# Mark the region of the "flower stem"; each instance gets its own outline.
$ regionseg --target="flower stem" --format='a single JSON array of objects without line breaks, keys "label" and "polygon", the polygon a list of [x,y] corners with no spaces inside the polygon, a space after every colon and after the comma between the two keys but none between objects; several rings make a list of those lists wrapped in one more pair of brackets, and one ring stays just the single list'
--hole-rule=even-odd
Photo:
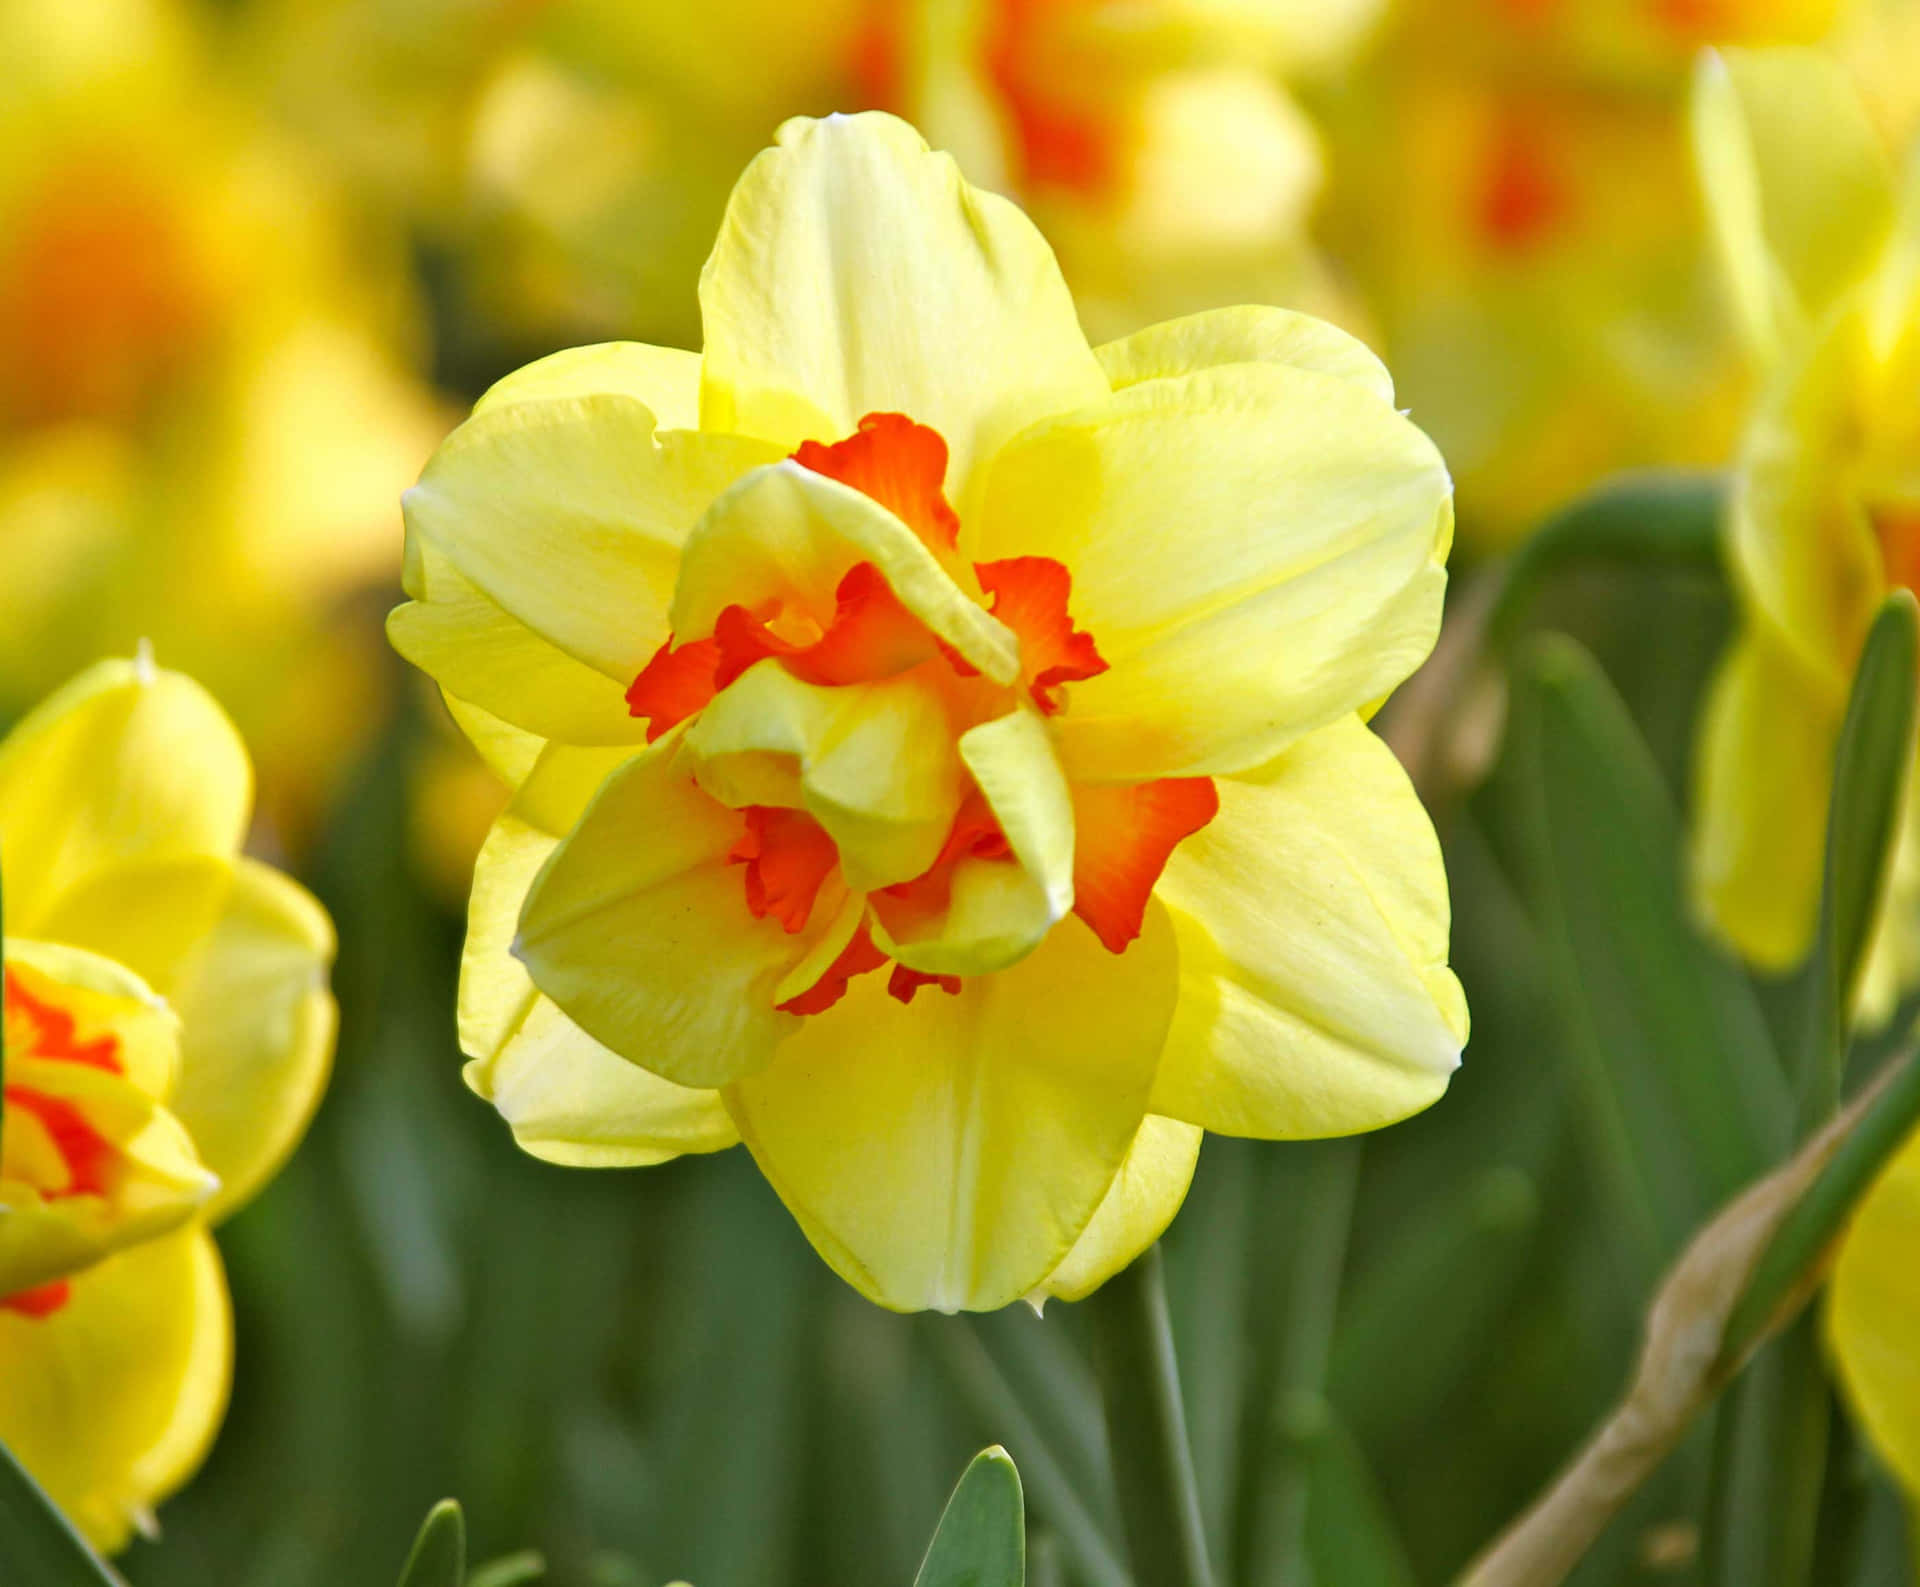
[{"label": "flower stem", "polygon": [[1212,1582],[1166,1300],[1161,1252],[1157,1245],[1108,1283],[1088,1302],[1094,1333],[1094,1358],[1106,1412],[1111,1461],[1134,1578],[1141,1587],[1211,1587]]}]

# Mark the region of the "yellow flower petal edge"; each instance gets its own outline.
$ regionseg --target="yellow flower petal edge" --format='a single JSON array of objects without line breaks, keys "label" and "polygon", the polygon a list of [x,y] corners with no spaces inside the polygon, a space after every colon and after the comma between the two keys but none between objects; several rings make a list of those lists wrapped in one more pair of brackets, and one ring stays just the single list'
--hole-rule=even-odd
[{"label": "yellow flower petal edge", "polygon": [[613,344],[549,358],[498,385],[437,455],[409,503],[408,594],[392,636],[440,685],[470,737],[517,789],[476,866],[459,1008],[467,1077],[533,1154],[576,1165],[642,1164],[742,1140],[820,1253],[866,1296],[893,1308],[978,1308],[1089,1291],[1159,1235],[1185,1195],[1203,1127],[1282,1137],[1378,1128],[1437,1099],[1467,1037],[1437,841],[1404,776],[1361,720],[1423,660],[1437,633],[1453,525],[1449,472],[1361,343],[1305,315],[1252,307],[1194,315],[1090,351],[1046,244],[1019,210],[968,187],[950,160],[890,116],[790,122],[740,180],[701,284],[707,336],[698,356]]},{"label": "yellow flower petal edge", "polygon": [[186,1481],[204,1458],[224,1415],[232,1367],[232,1321],[221,1263],[210,1236],[196,1227],[122,1252],[74,1280],[71,1302],[49,1318],[27,1318],[0,1309],[0,1442],[4,1442],[96,1546],[110,1553],[123,1547],[135,1530],[152,1531],[154,1508]]},{"label": "yellow flower petal edge", "polygon": [[1913,1348],[1920,1331],[1920,1267],[1912,1258],[1920,1237],[1920,1135],[1909,1139],[1863,1198],[1842,1241],[1829,1284],[1825,1319],[1827,1340],[1845,1396],[1874,1446],[1910,1493],[1920,1492],[1920,1356]]}]

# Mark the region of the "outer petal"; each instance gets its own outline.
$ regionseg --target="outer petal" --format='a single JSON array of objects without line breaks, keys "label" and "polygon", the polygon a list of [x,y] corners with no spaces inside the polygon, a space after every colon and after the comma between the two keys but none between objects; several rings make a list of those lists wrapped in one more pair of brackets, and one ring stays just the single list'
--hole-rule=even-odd
[{"label": "outer petal", "polygon": [[543,798],[561,797],[551,785],[565,781],[564,752],[549,751],[543,771],[529,782],[528,796],[499,820],[477,858],[460,986],[460,1039],[471,1060],[464,1071],[468,1086],[499,1109],[522,1148],[539,1157],[573,1166],[642,1166],[683,1152],[717,1150],[738,1139],[717,1093],[676,1086],[620,1058],[586,1035],[534,986],[509,949],[527,890],[559,839],[527,817]]},{"label": "outer petal", "polygon": [[475,405],[474,414],[527,402],[617,393],[636,398],[652,412],[660,429],[697,429],[701,357],[697,353],[634,342],[612,342],[566,349],[537,360],[499,380],[486,391]]},{"label": "outer petal", "polygon": [[1153,1101],[1153,1110],[1227,1134],[1283,1139],[1343,1135],[1383,1126],[1428,1106],[1444,1092],[1468,1032],[1464,998],[1446,963],[1449,911],[1441,851],[1425,812],[1391,752],[1360,722],[1351,718],[1302,741],[1256,779],[1221,781],[1218,817],[1174,851],[1156,894],[1172,913],[1180,940],[1181,1001]]},{"label": "outer petal", "polygon": [[990,475],[977,555],[988,560],[1018,549],[1052,555],[1072,569],[1074,620],[1094,635],[1111,670],[1073,687],[1067,712],[1054,724],[1064,762],[1075,781],[1137,780],[1239,771],[1265,763],[1297,738],[1384,697],[1426,657],[1438,630],[1451,528],[1450,480],[1433,444],[1364,382],[1285,364],[1242,364],[1127,386],[1106,404],[1035,427],[1000,454]]},{"label": "outer petal", "polygon": [[1697,763],[1696,819],[1691,853],[1693,884],[1700,907],[1717,931],[1747,959],[1771,971],[1784,971],[1800,961],[1809,946],[1817,914],[1833,744],[1839,727],[1841,704],[1765,631],[1751,630],[1735,642],[1713,680],[1705,707]]},{"label": "outer petal", "polygon": [[1032,1291],[1060,1264],[1092,1219],[1140,1127],[1171,1008],[1176,970],[1169,923],[1155,910],[1144,935],[1124,956],[1110,956],[1078,922],[1064,922],[1034,953],[1010,970],[968,980],[956,996],[925,989],[908,1005],[891,998],[879,976],[858,978],[835,1008],[804,1020],[766,1069],[726,1089],[727,1105],[760,1166],[824,1258],[870,1299],[895,1309],[993,1309]]},{"label": "outer petal", "polygon": [[1393,398],[1392,379],[1384,364],[1363,342],[1314,315],[1275,307],[1246,305],[1217,309],[1159,323],[1096,349],[1096,356],[1116,391],[1147,380],[1183,375],[1237,363],[1274,363],[1353,380],[1390,404]]},{"label": "outer petal", "polygon": [[174,983],[164,989],[183,1019],[183,1063],[172,1109],[189,1130],[203,1159],[223,1183],[207,1215],[216,1221],[244,1203],[274,1174],[301,1138],[325,1088],[333,1052],[338,1013],[327,980],[336,945],[332,925],[322,907],[299,885],[265,865],[243,859],[236,868],[221,918]]},{"label": "outer petal", "polygon": [[527,895],[514,950],[540,988],[590,1035],[626,1059],[684,1086],[720,1085],[763,1064],[797,1018],[776,1009],[776,988],[812,944],[807,933],[788,935],[774,918],[755,919],[747,908],[740,870],[727,859],[742,830],[741,818],[699,790],[681,756],[681,735],[676,732],[611,775],[578,825],[552,855]]},{"label": "outer petal", "polygon": [[805,439],[837,440],[873,411],[898,411],[940,431],[950,447],[949,491],[965,516],[971,471],[1007,437],[1039,417],[1094,401],[1105,389],[1050,249],[1013,203],[969,187],[949,156],[931,154],[915,130],[887,115],[867,114],[788,122],[739,181],[700,286],[705,336],[701,421],[709,427],[764,435],[788,451]]},{"label": "outer petal", "polygon": [[1776,49],[1703,56],[1695,84],[1693,135],[1710,214],[1737,309],[1749,341],[1764,355],[1776,355],[1794,341],[1865,267],[1885,234],[1894,209],[1891,166],[1852,78],[1837,60],[1812,50]]},{"label": "outer petal", "polygon": [[97,1547],[113,1552],[124,1545],[133,1527],[150,1525],[152,1508],[178,1488],[201,1463],[224,1415],[231,1372],[232,1334],[229,1304],[217,1250],[204,1230],[194,1228],[120,1253],[74,1281],[69,1303],[48,1318],[29,1319],[0,1309],[0,1438]]},{"label": "outer petal", "polygon": [[1082,1299],[1138,1257],[1163,1234],[1184,1201],[1195,1170],[1204,1132],[1197,1126],[1151,1114],[1143,1122],[1131,1148],[1104,1200],[1078,1241],[1033,1298]]},{"label": "outer petal", "polygon": [[1826,1318],[1829,1343],[1848,1400],[1882,1457],[1890,1464],[1910,1493],[1920,1491],[1920,1354],[1913,1345],[1920,1332],[1920,1265],[1913,1260],[1920,1237],[1920,1134],[1910,1138],[1861,1203],[1839,1252],[1830,1283]]},{"label": "outer petal", "polygon": [[97,664],[48,699],[0,745],[0,872],[4,872],[7,930],[33,936],[68,897],[126,867],[223,862],[238,851],[250,815],[251,773],[244,747],[230,721],[206,691],[186,677],[133,661]]},{"label": "outer petal", "polygon": [[[610,394],[507,403],[476,414],[445,442],[405,499],[408,534],[442,555],[479,594],[551,645],[625,687],[667,636],[666,611],[686,534],[715,496],[741,473],[775,455],[762,445],[737,437],[655,430],[654,413],[630,395]],[[453,691],[510,720],[514,714],[466,686]]]}]

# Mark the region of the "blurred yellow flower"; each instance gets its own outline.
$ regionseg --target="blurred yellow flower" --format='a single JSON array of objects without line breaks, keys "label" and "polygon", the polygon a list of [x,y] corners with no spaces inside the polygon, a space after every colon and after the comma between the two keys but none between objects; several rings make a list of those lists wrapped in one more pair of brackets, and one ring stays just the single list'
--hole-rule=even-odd
[{"label": "blurred yellow flower", "polygon": [[[475,305],[526,340],[616,332],[692,346],[699,332],[691,286],[737,172],[786,116],[877,108],[902,113],[955,153],[971,180],[1020,199],[1053,242],[1091,328],[1110,335],[1171,314],[1238,301],[1330,302],[1333,289],[1307,243],[1306,224],[1323,178],[1318,133],[1282,84],[1323,75],[1343,61],[1371,29],[1384,0],[829,0],[803,7],[758,0],[636,6],[621,0],[461,3],[442,0],[270,0],[261,29],[285,99],[308,124],[359,156],[375,182],[414,169],[413,197],[454,240]],[[359,84],[381,82],[375,126],[402,128],[398,160],[387,137],[369,140]]]},{"label": "blurred yellow flower", "polygon": [[1334,115],[1333,245],[1356,271],[1410,409],[1432,429],[1458,476],[1463,536],[1489,548],[1511,540],[1609,473],[1624,467],[1718,463],[1733,441],[1744,396],[1743,368],[1717,300],[1683,128],[1685,71],[1704,42],[1797,42],[1831,35],[1856,8],[1839,0],[1448,0],[1400,9],[1388,47]]},{"label": "blurred yellow flower", "polygon": [[247,756],[231,723],[198,684],[143,663],[101,663],[55,694],[0,744],[0,870],[4,875],[4,1123],[0,1127],[0,1438],[98,1546],[115,1550],[199,1464],[225,1410],[232,1334],[221,1263],[206,1227],[243,1203],[271,1176],[300,1136],[323,1087],[332,1052],[331,927],[317,903],[282,875],[241,855],[252,788]]},{"label": "blurred yellow flower", "polygon": [[863,1293],[892,1308],[992,1308],[1029,1294],[1083,1295],[1154,1240],[1183,1199],[1203,1129],[1270,1138],[1355,1133],[1404,1117],[1442,1094],[1466,1036],[1466,1007],[1447,962],[1448,892],[1435,835],[1402,771],[1362,718],[1426,656],[1438,627],[1451,525],[1450,483],[1437,451],[1395,408],[1386,370],[1357,342],[1315,319],[1275,309],[1218,310],[1090,350],[1049,249],[1019,209],[969,185],[906,124],[876,113],[789,123],[740,180],[701,282],[703,354],[618,343],[555,355],[496,385],[408,493],[408,594],[389,630],[517,793],[483,849],[474,886],[459,1015],[470,1085],[494,1101],[526,1149],[563,1163],[632,1165],[744,1141],[822,1255]]},{"label": "blurred yellow flower", "polygon": [[350,641],[343,597],[389,577],[400,556],[395,499],[445,426],[401,359],[408,319],[397,252],[383,248],[213,66],[201,12],[169,0],[0,0],[0,57],[9,63],[0,109],[0,542],[7,547],[7,577],[0,581],[0,708],[24,706],[101,651],[129,651],[142,638],[211,681],[232,704],[262,760],[269,806],[282,825],[302,820],[347,743],[376,715],[353,690],[370,688],[368,635]]},{"label": "blurred yellow flower", "polygon": [[[1695,107],[1700,157],[1738,317],[1764,381],[1737,458],[1725,533],[1740,606],[1739,632],[1711,687],[1700,737],[1694,867],[1696,891],[1708,919],[1748,960],[1782,971],[1805,955],[1817,912],[1832,751],[1861,643],[1888,590],[1920,585],[1920,183],[1898,199],[1892,163],[1849,75],[1824,55],[1786,51],[1728,55],[1703,67]],[[1910,795],[1887,905],[1870,953],[1861,995],[1863,1016],[1883,1019],[1900,992],[1920,982],[1920,856]]]}]

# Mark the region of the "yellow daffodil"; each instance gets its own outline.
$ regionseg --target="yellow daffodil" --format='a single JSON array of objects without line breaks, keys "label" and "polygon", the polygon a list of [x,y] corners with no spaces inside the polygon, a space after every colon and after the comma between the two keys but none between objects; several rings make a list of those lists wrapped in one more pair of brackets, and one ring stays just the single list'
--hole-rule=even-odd
[{"label": "yellow daffodil", "polygon": [[[1890,588],[1920,585],[1920,184],[1898,199],[1894,168],[1849,78],[1831,61],[1807,52],[1730,55],[1703,68],[1696,111],[1702,164],[1739,320],[1763,370],[1763,385],[1738,456],[1727,520],[1727,546],[1740,604],[1739,634],[1712,684],[1700,744],[1694,871],[1698,897],[1710,921],[1748,960],[1783,971],[1805,955],[1816,917],[1831,756],[1855,661],[1874,613]],[[1920,849],[1903,836],[1887,908],[1868,962],[1862,1012],[1883,1017],[1899,993],[1920,981]]]},{"label": "yellow daffodil", "polygon": [[4,1122],[0,1126],[0,1439],[100,1548],[117,1549],[199,1465],[225,1411],[232,1333],[224,1278],[208,1226],[253,1196],[295,1145],[325,1083],[335,1019],[326,981],[332,930],[318,904],[282,875],[241,855],[252,790],[247,755],[231,723],[198,684],[142,662],[99,664],[53,696],[0,744],[0,872],[4,873]]},{"label": "yellow daffodil", "polygon": [[1741,359],[1719,304],[1684,133],[1685,74],[1702,43],[1807,41],[1839,30],[1853,7],[1826,0],[1451,0],[1401,9],[1393,37],[1333,124],[1335,245],[1357,273],[1406,399],[1433,431],[1459,477],[1462,532],[1472,543],[1497,548],[1616,469],[1718,463],[1734,441],[1745,396]]},{"label": "yellow daffodil", "polygon": [[0,58],[10,63],[0,107],[0,536],[9,562],[0,586],[0,709],[21,709],[100,652],[129,652],[143,637],[210,680],[237,711],[261,759],[272,815],[297,826],[352,738],[379,714],[367,707],[378,643],[342,609],[350,593],[391,578],[401,539],[393,501],[446,427],[400,357],[406,325],[397,252],[349,212],[312,165],[277,137],[215,63],[203,13],[170,0],[0,0]]},{"label": "yellow daffodil", "polygon": [[1085,1294],[1155,1239],[1183,1199],[1203,1129],[1270,1138],[1354,1133],[1404,1117],[1442,1094],[1466,1035],[1438,843],[1408,780],[1363,718],[1428,653],[1438,625],[1451,523],[1449,479],[1436,449],[1395,408],[1386,371],[1360,344],[1317,320],[1274,309],[1228,309],[1159,326],[1091,351],[1049,249],[1014,205],[971,187],[905,123],[875,113],[789,123],[740,180],[701,281],[705,351],[593,346],[534,363],[490,391],[407,496],[409,603],[391,618],[393,642],[440,683],[479,749],[517,788],[476,871],[459,1011],[470,1085],[497,1105],[527,1150],[566,1164],[637,1164],[744,1142],[824,1258],[863,1293],[892,1308],[992,1308],[1022,1296]]}]

